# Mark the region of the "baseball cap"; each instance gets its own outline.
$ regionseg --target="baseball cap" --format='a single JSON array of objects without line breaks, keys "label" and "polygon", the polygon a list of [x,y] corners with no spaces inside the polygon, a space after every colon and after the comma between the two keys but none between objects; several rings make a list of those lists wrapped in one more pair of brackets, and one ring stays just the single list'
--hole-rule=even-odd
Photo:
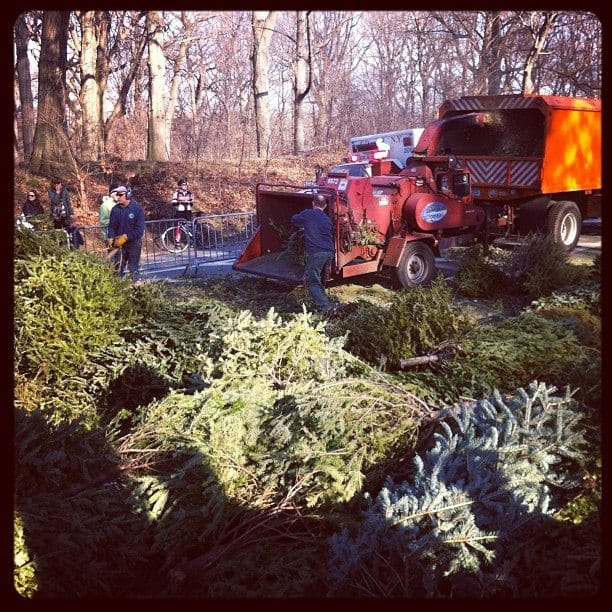
[{"label": "baseball cap", "polygon": [[123,193],[127,193],[127,189],[125,186],[121,185],[116,187],[111,191],[111,195],[113,193],[121,194]]}]

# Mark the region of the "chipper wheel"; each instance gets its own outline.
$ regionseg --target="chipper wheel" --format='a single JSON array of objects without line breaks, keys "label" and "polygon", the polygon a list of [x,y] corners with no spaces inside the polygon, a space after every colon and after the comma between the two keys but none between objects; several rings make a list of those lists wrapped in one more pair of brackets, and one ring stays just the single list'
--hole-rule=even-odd
[{"label": "chipper wheel", "polygon": [[426,243],[419,241],[414,241],[407,244],[396,268],[395,274],[401,286],[405,288],[409,288],[420,285],[428,285],[433,279],[436,273],[435,257],[433,251]]},{"label": "chipper wheel", "polygon": [[578,242],[581,233],[582,219],[580,210],[574,202],[568,201],[553,202],[548,212],[547,223],[547,231],[551,235],[554,242],[562,244],[569,252],[574,250]]}]

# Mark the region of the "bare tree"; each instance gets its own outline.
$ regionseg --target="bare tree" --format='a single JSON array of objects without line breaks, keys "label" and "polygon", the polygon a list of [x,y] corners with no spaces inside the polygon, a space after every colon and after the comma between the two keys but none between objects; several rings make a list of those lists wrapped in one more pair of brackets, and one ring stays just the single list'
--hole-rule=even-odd
[{"label": "bare tree", "polygon": [[601,23],[597,15],[587,11],[574,11],[560,14],[555,27],[551,34],[548,46],[549,53],[541,58],[544,60],[537,69],[539,83],[543,83],[551,91],[559,95],[595,98],[601,97],[602,72],[602,48]]},{"label": "bare tree", "polygon": [[276,11],[253,11],[252,16],[253,47],[252,58],[253,89],[255,109],[256,137],[257,156],[261,158],[269,157],[271,135],[270,130],[269,79],[268,75],[269,65],[269,50],[271,38],[278,14]]},{"label": "bare tree", "polygon": [[43,15],[41,47],[39,68],[38,113],[33,143],[33,149],[30,164],[32,171],[49,175],[60,172],[66,166],[66,160],[74,160],[69,144],[65,122],[65,78],[69,13],[62,11],[45,11]]},{"label": "bare tree", "polygon": [[[361,96],[356,94],[356,84],[354,75],[364,53],[368,52],[371,42],[364,37],[356,34],[361,17],[350,11],[317,11],[312,13],[310,20],[311,30],[311,43],[313,55],[312,78],[313,83],[311,97],[314,101],[312,115],[313,145],[324,146],[341,142],[348,142],[349,137],[361,131],[359,125],[365,118],[361,109]],[[337,95],[341,91],[345,95]]]},{"label": "bare tree", "polygon": [[82,158],[88,160],[98,160],[102,158],[104,152],[102,102],[101,80],[98,71],[98,58],[99,40],[96,30],[96,11],[81,11],[79,17],[81,28],[81,51],[80,55],[81,77],[81,93],[80,91],[82,114]]},{"label": "bare tree", "polygon": [[166,85],[165,80],[166,73],[165,58],[163,47],[163,34],[164,22],[163,15],[158,11],[150,11],[147,16],[148,58],[149,80],[148,86],[149,96],[148,136],[147,141],[147,159],[154,161],[167,161],[169,157],[169,142],[170,131],[166,121],[164,94]]},{"label": "bare tree", "polygon": [[501,49],[502,45],[501,36],[501,23],[502,17],[498,11],[494,11],[485,13],[485,18],[483,42],[481,66],[484,73],[487,84],[487,95],[496,95],[501,93]]},{"label": "bare tree", "polygon": [[294,155],[298,155],[304,152],[305,133],[304,120],[304,101],[310,90],[311,84],[311,65],[312,59],[310,45],[310,33],[308,19],[309,11],[298,11],[296,15],[296,43],[294,94],[294,144],[293,151]]},{"label": "bare tree", "polygon": [[522,20],[532,39],[532,44],[524,62],[522,91],[525,93],[534,93],[533,73],[535,65],[538,59],[544,51],[550,35],[559,16],[558,12],[550,11],[546,11],[542,13],[530,12]]},{"label": "bare tree", "polygon": [[227,12],[197,13],[198,22],[194,24],[193,41],[188,50],[184,80],[177,106],[177,117],[172,131],[173,143],[173,157],[180,155],[191,159],[203,155],[217,157],[253,155],[255,151],[254,105],[252,99],[252,77],[250,56],[252,49],[250,38],[252,30],[252,16],[250,12]]},{"label": "bare tree", "polygon": [[[124,22],[124,13],[119,15],[115,41],[107,46],[108,52],[99,54],[100,66],[99,76],[103,78],[101,89],[105,92],[107,83],[111,75],[117,82],[118,95],[110,113],[104,122],[104,151],[108,151],[109,145],[108,140],[114,125],[120,117],[128,114],[128,98],[141,67],[147,43],[146,27],[143,27],[142,32],[137,31],[139,22],[146,16],[146,12],[142,11],[125,15],[128,26]],[[115,65],[111,66],[112,57]]]},{"label": "bare tree", "polygon": [[27,23],[25,13],[21,13],[16,20],[15,27],[16,69],[19,92],[21,123],[21,137],[23,144],[23,160],[29,160],[32,153],[33,146],[34,124],[34,109],[32,91],[32,84],[28,54],[28,45],[31,34],[30,29]]},{"label": "bare tree", "polygon": [[[602,23],[589,11],[558,12],[468,11],[215,11],[82,11],[75,11],[62,25],[62,42],[49,49],[49,15],[45,20],[45,43],[41,59],[39,12],[28,12],[15,21],[15,125],[16,159],[24,154],[29,140],[34,165],[49,155],[41,145],[52,131],[56,150],[52,155],[64,167],[77,150],[82,158],[104,158],[108,165],[113,155],[124,158],[187,159],[206,157],[269,156],[346,142],[352,134],[422,125],[435,118],[442,100],[463,95],[509,93],[530,89],[554,95],[601,96]],[[38,80],[40,102],[31,94]],[[144,51],[149,50],[149,66],[144,63]]]}]

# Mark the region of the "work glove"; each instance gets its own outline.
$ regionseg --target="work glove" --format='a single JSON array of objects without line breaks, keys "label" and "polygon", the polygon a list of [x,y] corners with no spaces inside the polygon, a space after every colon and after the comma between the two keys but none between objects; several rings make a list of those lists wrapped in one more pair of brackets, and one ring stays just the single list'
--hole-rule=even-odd
[{"label": "work glove", "polygon": [[113,243],[115,247],[120,247],[124,245],[128,240],[128,238],[126,234],[122,234],[114,239],[114,243]]}]

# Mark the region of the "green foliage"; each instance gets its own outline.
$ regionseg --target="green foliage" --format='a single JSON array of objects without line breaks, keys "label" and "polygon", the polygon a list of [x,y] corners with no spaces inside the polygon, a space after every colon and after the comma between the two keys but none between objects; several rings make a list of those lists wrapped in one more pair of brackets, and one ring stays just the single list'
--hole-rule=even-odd
[{"label": "green foliage", "polygon": [[580,485],[567,473],[567,464],[583,454],[586,447],[580,414],[570,396],[553,396],[555,389],[534,383],[514,397],[504,398],[499,393],[472,406],[462,404],[458,412],[440,424],[431,449],[414,457],[414,469],[409,478],[399,484],[389,481],[364,513],[364,520],[354,535],[345,530],[330,537],[331,553],[329,563],[331,595],[347,596],[412,597],[558,596],[565,581],[574,582],[578,573],[594,594],[598,583],[588,573],[584,560],[597,560],[598,548],[591,542],[582,556],[567,564],[560,576],[556,567],[532,552],[542,540],[550,555],[551,541],[547,537],[556,526],[552,516],[557,501],[548,486],[571,488]]},{"label": "green foliage", "polygon": [[567,261],[568,253],[563,245],[554,241],[552,236],[535,233],[529,235],[513,252],[507,267],[506,272],[532,300],[549,295],[556,289],[573,285],[587,278],[588,272],[583,268],[570,265]]},{"label": "green foliage", "polygon": [[66,375],[61,384],[51,385],[41,377],[31,379],[28,375],[17,372],[14,378],[14,402],[15,408],[26,411],[40,410],[44,411],[49,422],[58,425],[66,421],[80,420],[84,426],[90,429],[99,426],[100,418],[98,402],[101,389],[94,380],[88,379],[89,362],[81,374]]},{"label": "green foliage", "polygon": [[486,256],[482,245],[475,245],[467,248],[460,258],[458,271],[454,280],[456,289],[462,294],[468,297],[493,297],[503,292],[508,287],[508,279],[500,265],[503,256],[508,255],[493,247],[490,247]]},{"label": "green foliage", "polygon": [[168,290],[163,286],[166,284],[163,280],[158,282],[147,282],[132,290],[130,297],[130,302],[133,316],[139,321],[145,321],[152,317],[154,317],[167,309],[165,308],[168,298]]},{"label": "green foliage", "polygon": [[525,385],[530,380],[539,377],[561,388],[571,382],[574,389],[583,388],[578,395],[582,401],[592,406],[598,404],[601,391],[599,372],[601,367],[600,355],[586,352],[571,329],[562,321],[556,321],[541,317],[532,312],[526,311],[519,317],[507,319],[496,325],[485,325],[476,327],[466,334],[460,343],[462,350],[436,364],[436,370],[403,373],[401,378],[415,385],[418,380],[431,391],[430,401],[453,403],[457,397],[482,397],[488,395],[496,388],[506,392]]},{"label": "green foliage", "polygon": [[60,232],[44,232],[18,231],[16,239],[14,275],[15,371],[15,405],[25,410],[44,409],[49,419],[56,423],[77,418],[84,419],[90,428],[98,423],[97,406],[99,390],[82,373],[88,369],[93,354],[119,338],[122,327],[147,314],[140,298],[133,300],[125,283],[120,280],[112,267],[94,257],[67,249],[56,239]]},{"label": "green foliage", "polygon": [[307,257],[306,257],[304,233],[303,231],[296,231],[291,233],[288,239],[287,246],[287,250],[290,255],[293,262],[299,265],[305,265]]},{"label": "green foliage", "polygon": [[549,296],[534,300],[531,305],[531,309],[540,312],[544,312],[558,309],[570,311],[579,311],[583,310],[599,317],[601,316],[601,286],[599,282],[587,281],[577,286],[569,287],[555,291]]},{"label": "green foliage", "polygon": [[[17,410],[15,428],[15,512],[18,519],[15,523],[15,556],[17,572],[16,581],[25,596],[56,597],[119,596],[132,594],[134,575],[146,576],[146,528],[133,512],[131,499],[127,488],[119,484],[120,472],[117,458],[108,446],[101,431],[87,431],[79,422],[65,423],[56,427],[50,425],[40,411],[27,413]],[[35,576],[31,576],[31,568],[35,568]]]},{"label": "green foliage", "polygon": [[494,247],[488,247],[486,254],[481,244],[466,248],[460,258],[460,268],[455,279],[455,285],[458,291],[468,297],[495,297],[508,292],[513,292],[526,295],[533,300],[550,294],[557,289],[568,287],[587,280],[592,272],[583,266],[575,266],[568,263],[568,254],[564,246],[554,241],[550,235],[530,234],[512,252]]},{"label": "green foliage", "polygon": [[30,555],[24,535],[24,526],[22,517],[16,512],[14,515],[14,543],[13,547],[14,563],[14,588],[18,595],[25,598],[31,599],[39,589],[38,581],[36,577],[36,568],[34,559]]},{"label": "green foliage", "polygon": [[54,258],[39,256],[15,262],[15,277],[19,280],[15,287],[15,335],[16,365],[19,371],[42,377],[46,381],[56,381],[81,370],[85,364],[90,353],[100,347],[104,347],[118,337],[119,330],[130,321],[130,299],[116,275],[109,266],[101,265],[99,261],[76,252],[67,251]]},{"label": "green foliage", "polygon": [[268,448],[269,458],[260,462],[274,472],[266,477],[274,482],[281,476],[282,489],[292,490],[297,500],[311,507],[324,507],[351,500],[363,485],[365,475],[378,462],[398,447],[414,444],[418,428],[418,417],[428,413],[428,408],[411,393],[381,378],[377,380],[359,379],[341,379],[325,385],[309,385],[300,392],[280,399],[269,414],[265,431],[269,437]]},{"label": "green foliage", "polygon": [[236,316],[219,322],[211,336],[213,340],[210,350],[210,357],[218,363],[217,375],[222,376],[226,379],[248,379],[262,375],[276,386],[284,386],[294,380],[312,380],[323,381],[340,376],[344,370],[346,359],[342,352],[343,338],[330,339],[325,335],[323,322],[313,323],[312,314],[305,310],[284,323],[274,309],[270,309],[264,319],[256,320],[250,312],[244,310]]},{"label": "green foliage", "polygon": [[[67,250],[67,239],[64,230],[52,230],[45,227],[46,222],[34,220],[34,224],[38,225],[38,231],[34,231],[27,229],[16,229],[14,235],[13,255],[15,260],[26,260],[38,257],[55,257],[59,256]],[[22,279],[16,274],[15,280],[17,282]],[[22,269],[27,273],[27,268]]]},{"label": "green foliage", "polygon": [[598,351],[601,349],[601,318],[585,309],[580,307],[559,305],[555,306],[551,305],[543,308],[539,307],[536,311],[540,317],[561,323],[565,327],[570,330],[576,336],[577,340],[583,347],[595,349]]},{"label": "green foliage", "polygon": [[348,331],[346,350],[372,364],[388,363],[392,367],[396,367],[400,359],[427,353],[442,342],[461,337],[471,325],[464,313],[453,304],[451,289],[443,278],[439,277],[428,287],[416,287],[396,293],[388,308],[380,308],[361,300],[353,313],[346,316],[339,327]]},{"label": "green foliage", "polygon": [[390,449],[413,438],[417,428],[413,415],[427,409],[414,396],[384,380],[370,381],[366,378],[346,378],[347,371],[364,371],[363,366],[354,367],[352,358],[341,350],[341,339],[327,339],[322,323],[312,328],[308,312],[283,323],[273,311],[264,320],[258,321],[244,313],[216,328],[215,343],[210,354],[217,365],[209,385],[193,396],[172,393],[142,413],[140,426],[156,432],[162,449],[179,444],[201,453],[220,481],[228,498],[257,504],[257,497],[280,500],[291,490],[292,499],[312,506],[348,500],[358,491],[363,479],[363,471],[381,459]]},{"label": "green foliage", "polygon": [[586,485],[578,494],[560,509],[556,517],[572,524],[582,524],[590,517],[597,515],[601,511],[602,497],[602,462],[600,456],[591,457],[586,462],[583,479]]},{"label": "green foliage", "polygon": [[311,314],[304,312],[285,323],[271,310],[265,319],[258,321],[245,312],[216,326],[210,354],[216,365],[210,384],[193,397],[171,394],[155,405],[148,408],[141,424],[161,433],[164,444],[179,436],[182,444],[203,452],[230,498],[255,500],[256,494],[280,498],[291,488],[294,497],[315,506],[321,500],[347,500],[357,491],[362,479],[362,466],[379,460],[387,449],[415,432],[416,426],[408,415],[420,405],[414,396],[383,381],[370,383],[367,379],[348,379],[345,374],[365,369],[351,365],[354,360],[341,349],[342,339],[327,339],[322,322],[311,326]]},{"label": "green foliage", "polygon": [[[116,339],[90,351],[82,367],[52,387],[44,371],[16,370],[16,405],[24,408],[18,414],[15,542],[16,580],[25,596],[124,596],[269,597],[323,595],[324,543],[332,521],[352,525],[365,486],[374,494],[393,458],[393,474],[404,468],[415,447],[417,436],[433,413],[424,402],[446,397],[450,406],[463,393],[471,396],[490,387],[505,388],[532,372],[540,380],[550,371],[563,386],[581,375],[596,386],[599,358],[577,356],[585,340],[596,350],[596,330],[589,336],[590,314],[572,301],[571,313],[547,306],[503,325],[472,328],[452,302],[449,289],[441,283],[427,289],[385,295],[377,308],[363,300],[348,308],[345,319],[324,324],[306,312],[281,315],[269,308],[273,303],[296,309],[300,296],[267,281],[234,279],[215,283],[148,283],[137,289],[115,292],[128,297],[127,310],[118,312]],[[453,337],[461,344],[464,352],[423,370],[390,376],[376,371],[342,349],[353,332],[353,352],[368,354],[377,366],[382,353],[375,347],[388,346],[403,358],[405,346],[417,346],[420,354]],[[578,497],[575,465],[582,457],[567,457],[560,465],[567,481],[555,481],[555,490],[569,491],[568,522],[594,508]],[[545,554],[555,534],[546,526],[546,541],[528,552],[552,576],[555,567],[565,569],[569,562],[561,549]],[[433,546],[432,571],[455,562],[452,582],[474,565],[445,559],[445,549]],[[558,533],[588,560],[593,551],[587,532]],[[542,461],[534,460],[536,470],[549,461],[542,446]],[[480,520],[465,523],[465,530],[481,528]],[[537,434],[532,445],[534,449],[545,440]],[[518,538],[516,551],[529,540]],[[40,293],[54,292],[45,284]]]},{"label": "green foliage", "polygon": [[215,326],[217,317],[224,318],[227,314],[226,310],[213,306],[203,308],[183,305],[169,309],[167,304],[147,319],[122,330],[123,338],[92,355],[84,373],[97,388],[106,390],[105,403],[111,415],[125,409],[135,414],[136,409],[165,396],[173,389],[184,389],[192,393],[207,385],[214,369],[214,364],[209,356],[211,331]]},{"label": "green foliage", "polygon": [[318,538],[301,538],[299,547],[295,545],[295,541],[280,540],[270,537],[234,554],[220,560],[218,565],[210,574],[206,583],[201,585],[205,596],[220,598],[265,598],[311,598],[325,591],[325,568],[321,561],[327,553],[326,548]]}]

